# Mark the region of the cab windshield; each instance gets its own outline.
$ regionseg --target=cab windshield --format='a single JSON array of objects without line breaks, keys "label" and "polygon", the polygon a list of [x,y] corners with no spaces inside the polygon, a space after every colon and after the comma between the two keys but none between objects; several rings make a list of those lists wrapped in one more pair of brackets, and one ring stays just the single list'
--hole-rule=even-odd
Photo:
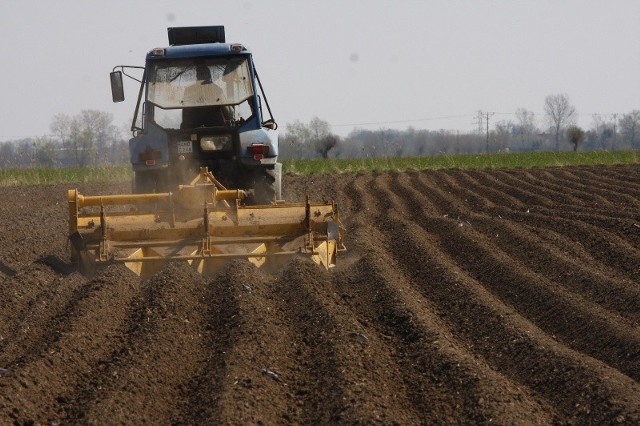
[{"label": "cab windshield", "polygon": [[247,60],[242,57],[224,57],[210,59],[163,61],[158,61],[150,66],[147,90],[148,101],[163,109],[185,108],[222,105],[236,105],[246,100],[254,94]]}]

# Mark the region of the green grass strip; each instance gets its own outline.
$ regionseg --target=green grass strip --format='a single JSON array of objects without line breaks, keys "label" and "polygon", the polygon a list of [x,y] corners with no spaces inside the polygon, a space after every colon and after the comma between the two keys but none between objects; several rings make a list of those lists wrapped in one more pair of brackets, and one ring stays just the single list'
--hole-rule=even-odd
[{"label": "green grass strip", "polygon": [[[283,170],[285,174],[296,175],[330,174],[339,173],[374,173],[378,172],[435,169],[452,169],[521,168],[592,165],[640,164],[640,151],[631,151],[547,152],[507,153],[464,155],[441,155],[429,157],[384,158],[340,159],[287,160],[283,161]],[[95,183],[118,182],[127,182],[131,180],[132,173],[129,165],[89,168],[48,168],[0,169],[0,186]]]},{"label": "green grass strip", "polygon": [[33,185],[59,184],[64,183],[72,184],[89,183],[116,182],[123,182],[130,181],[132,175],[130,166],[117,166],[90,168],[81,168],[77,167],[63,168],[38,168],[16,169],[0,169],[0,186]]},{"label": "green grass strip", "polygon": [[339,159],[288,160],[283,162],[283,170],[285,174],[301,175],[358,172],[370,173],[390,171],[398,171],[434,169],[452,169],[521,168],[567,166],[590,165],[640,164],[640,151],[591,151],[589,152],[542,152],[451,155],[441,155],[430,157],[385,158]]}]

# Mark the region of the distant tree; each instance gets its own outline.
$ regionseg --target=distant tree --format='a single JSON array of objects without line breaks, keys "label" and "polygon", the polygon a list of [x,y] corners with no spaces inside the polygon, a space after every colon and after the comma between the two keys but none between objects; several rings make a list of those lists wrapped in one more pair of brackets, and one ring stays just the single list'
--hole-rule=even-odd
[{"label": "distant tree", "polygon": [[81,167],[87,166],[91,163],[96,164],[103,161],[97,154],[107,155],[109,149],[112,145],[114,139],[119,139],[119,132],[116,126],[112,125],[112,118],[111,114],[101,111],[95,110],[84,110],[72,118],[65,114],[57,114],[50,125],[50,129],[54,135],[58,137],[63,145],[73,156],[76,164]]},{"label": "distant tree", "polygon": [[31,167],[35,165],[35,142],[34,138],[29,137],[12,141],[15,148],[15,155],[14,159],[15,161],[10,167]]},{"label": "distant tree", "polygon": [[633,110],[632,112],[623,115],[619,121],[620,131],[624,143],[631,148],[640,148],[640,110]]},{"label": "distant tree", "polygon": [[323,158],[327,158],[330,151],[335,148],[339,141],[339,137],[331,133],[330,124],[326,121],[314,117],[307,125],[297,120],[287,125],[287,131],[282,139],[285,156],[300,158],[304,158],[318,154]]},{"label": "distant tree", "polygon": [[311,131],[308,126],[296,119],[293,123],[287,123],[286,128],[286,133],[290,138],[295,140],[299,143],[306,143],[311,137]]},{"label": "distant tree", "polygon": [[11,142],[4,142],[0,144],[0,167],[5,168],[16,167],[17,163],[16,146]]},{"label": "distant tree", "polygon": [[514,124],[509,120],[504,121],[500,121],[496,122],[495,127],[495,134],[494,134],[496,149],[499,151],[504,151],[509,149],[511,137],[513,133],[514,129]]},{"label": "distant tree", "polygon": [[96,157],[93,154],[93,149],[95,144],[94,137],[90,131],[89,127],[82,123],[80,119],[77,117],[73,119],[71,126],[71,132],[68,146],[74,154],[77,166],[84,167],[89,163],[91,159]]},{"label": "distant tree", "polygon": [[286,132],[281,134],[280,139],[279,150],[281,158],[286,159],[296,159],[309,158],[313,156],[313,153],[307,143],[311,138],[311,131],[305,124],[298,120],[295,121],[286,125]]},{"label": "distant tree", "polygon": [[337,144],[339,139],[336,135],[332,134],[329,123],[316,117],[314,117],[309,123],[308,127],[310,132],[311,138],[309,142],[313,143],[316,152],[321,155],[322,158],[328,158],[328,154]]},{"label": "distant tree", "polygon": [[316,152],[320,154],[322,158],[328,158],[328,154],[337,144],[339,140],[338,136],[331,134],[329,134],[320,139],[316,140],[315,145]]},{"label": "distant tree", "polygon": [[594,148],[604,150],[613,147],[614,129],[615,125],[613,121],[606,115],[598,114],[592,114],[592,129],[596,136],[596,143]]},{"label": "distant tree", "polygon": [[567,129],[566,133],[567,139],[573,146],[573,152],[577,151],[578,147],[582,142],[585,138],[585,133],[583,129],[575,125],[570,125]]},{"label": "distant tree", "polygon": [[58,147],[53,140],[49,137],[41,137],[35,139],[34,145],[35,151],[35,161],[39,166],[50,167],[54,167],[58,162]]},{"label": "distant tree", "polygon": [[528,110],[524,108],[518,108],[515,113],[516,121],[517,121],[514,127],[514,134],[520,136],[523,141],[526,145],[530,145],[534,137],[538,131],[536,124],[536,120],[534,112]]},{"label": "distant tree", "polygon": [[574,123],[577,115],[575,107],[571,104],[567,94],[557,94],[553,95],[550,95],[545,98],[544,107],[545,114],[554,133],[555,147],[556,151],[559,150],[559,140],[562,129]]},{"label": "distant tree", "polygon": [[311,133],[312,140],[315,141],[319,140],[331,134],[330,126],[328,122],[320,119],[317,117],[315,117],[309,122],[308,127]]},{"label": "distant tree", "polygon": [[117,128],[112,123],[113,118],[111,114],[97,110],[82,110],[78,118],[80,121],[83,128],[83,131],[90,135],[98,151],[99,152],[103,151],[109,146],[111,141],[117,132]]},{"label": "distant tree", "polygon": [[70,136],[71,130],[71,124],[72,120],[71,117],[63,113],[59,113],[54,116],[51,123],[49,127],[51,132],[58,138],[62,144],[66,144]]}]

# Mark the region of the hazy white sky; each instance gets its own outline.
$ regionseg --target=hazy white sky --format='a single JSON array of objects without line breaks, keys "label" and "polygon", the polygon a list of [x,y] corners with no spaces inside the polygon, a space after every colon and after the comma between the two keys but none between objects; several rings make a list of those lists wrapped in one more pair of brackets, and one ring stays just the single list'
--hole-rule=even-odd
[{"label": "hazy white sky", "polygon": [[306,122],[316,116],[329,122],[336,133],[345,135],[354,128],[420,128],[471,131],[478,110],[495,112],[491,122],[512,119],[516,108],[528,108],[542,121],[544,99],[548,94],[567,93],[579,113],[579,125],[590,127],[593,114],[626,113],[640,108],[640,0],[489,0],[461,1],[376,0],[268,1],[230,0],[108,0],[0,0],[0,55],[3,65],[0,74],[0,141],[48,134],[53,115],[60,113],[74,115],[87,108],[111,112],[118,126],[130,125],[138,85],[126,80],[126,103],[112,104],[108,74],[116,64],[142,65],[148,49],[167,45],[167,26],[225,25],[227,41],[245,43],[252,51],[276,120],[283,127],[297,119]]}]

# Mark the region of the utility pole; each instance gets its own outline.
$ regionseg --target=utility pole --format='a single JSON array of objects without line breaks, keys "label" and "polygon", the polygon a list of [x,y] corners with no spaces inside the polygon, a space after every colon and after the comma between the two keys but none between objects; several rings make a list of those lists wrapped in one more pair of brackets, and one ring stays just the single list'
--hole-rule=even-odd
[{"label": "utility pole", "polygon": [[617,116],[618,114],[617,113],[613,113],[613,134],[611,150],[613,151],[615,150],[616,140],[616,132]]},{"label": "utility pole", "polygon": [[482,110],[478,110],[477,113],[477,119],[476,124],[478,127],[478,132],[480,135],[483,131],[483,120],[484,114]]},{"label": "utility pole", "polygon": [[486,115],[486,153],[489,153],[489,118],[495,114],[492,112],[487,112]]},{"label": "utility pole", "polygon": [[478,133],[482,133],[484,129],[483,128],[486,121],[486,152],[489,153],[489,118],[495,114],[494,112],[483,112],[482,110],[478,110],[477,117]]},{"label": "utility pole", "polygon": [[488,155],[489,151],[489,113],[487,113],[486,118],[486,152]]}]

